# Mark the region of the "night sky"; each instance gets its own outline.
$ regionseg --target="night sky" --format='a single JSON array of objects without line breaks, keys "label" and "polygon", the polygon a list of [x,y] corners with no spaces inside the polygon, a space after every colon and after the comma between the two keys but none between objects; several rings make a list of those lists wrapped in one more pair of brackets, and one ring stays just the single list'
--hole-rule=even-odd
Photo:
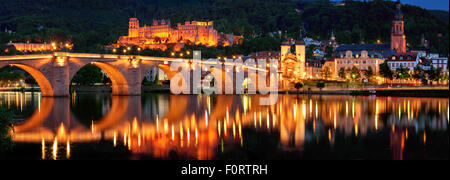
[{"label": "night sky", "polygon": [[404,3],[419,6],[426,9],[439,10],[444,10],[448,11],[449,9],[449,0],[403,0],[400,2]]},{"label": "night sky", "polygon": [[[401,0],[402,4],[407,4],[419,6],[426,9],[435,10],[442,10],[449,11],[449,0]],[[397,1],[395,0],[394,0],[392,1]],[[335,0],[337,1],[339,0]]]}]

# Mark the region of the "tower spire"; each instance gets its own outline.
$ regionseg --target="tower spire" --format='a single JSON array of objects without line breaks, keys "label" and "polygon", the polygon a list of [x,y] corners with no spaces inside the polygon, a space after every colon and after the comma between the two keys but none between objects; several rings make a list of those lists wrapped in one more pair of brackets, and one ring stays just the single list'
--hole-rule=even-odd
[{"label": "tower spire", "polygon": [[335,40],[334,29],[332,29],[331,40]]},{"label": "tower spire", "polygon": [[302,30],[304,29],[300,28],[300,32],[298,33],[300,33],[299,38],[296,42],[295,40],[295,44],[298,45],[305,45],[305,43],[303,39],[302,32]]},{"label": "tower spire", "polygon": [[299,39],[300,40],[304,39],[303,38],[302,35],[302,28],[300,28]]},{"label": "tower spire", "polygon": [[398,21],[402,21],[403,19],[403,14],[401,8],[402,6],[400,0],[397,0],[396,7],[395,20]]}]

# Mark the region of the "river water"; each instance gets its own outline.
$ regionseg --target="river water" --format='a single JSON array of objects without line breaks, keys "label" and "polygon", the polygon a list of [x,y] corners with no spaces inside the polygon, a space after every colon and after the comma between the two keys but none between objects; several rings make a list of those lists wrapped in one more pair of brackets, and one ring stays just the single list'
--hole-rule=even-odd
[{"label": "river water", "polygon": [[449,98],[439,98],[379,97],[330,95],[279,95],[277,103],[271,106],[259,106],[260,95],[191,95],[145,94],[141,96],[113,96],[109,94],[93,94],[73,93],[70,97],[62,98],[41,97],[40,93],[0,92],[0,107],[7,108],[16,114],[14,130],[11,134],[13,143],[10,149],[2,152],[0,159],[41,159],[50,160],[73,159],[178,159],[201,160],[230,159],[235,160],[258,159],[266,160],[333,159],[449,159]]}]

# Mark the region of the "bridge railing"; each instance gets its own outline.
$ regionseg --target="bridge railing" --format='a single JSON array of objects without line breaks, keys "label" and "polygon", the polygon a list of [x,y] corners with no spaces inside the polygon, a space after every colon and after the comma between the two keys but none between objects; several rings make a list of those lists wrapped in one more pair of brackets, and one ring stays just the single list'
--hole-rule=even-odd
[{"label": "bridge railing", "polygon": [[250,69],[261,71],[268,71],[257,67],[256,62],[254,66],[245,65],[245,63],[227,62],[218,61],[214,59],[205,59],[203,60],[195,59],[178,58],[162,57],[142,56],[138,55],[127,55],[105,54],[101,54],[79,53],[55,52],[51,54],[42,54],[24,55],[4,56],[0,56],[0,61],[23,60],[29,60],[44,59],[58,57],[62,56],[67,57],[83,58],[106,59],[124,59],[133,60],[150,61],[173,62],[182,62],[196,64],[220,64],[228,66],[235,66]]}]

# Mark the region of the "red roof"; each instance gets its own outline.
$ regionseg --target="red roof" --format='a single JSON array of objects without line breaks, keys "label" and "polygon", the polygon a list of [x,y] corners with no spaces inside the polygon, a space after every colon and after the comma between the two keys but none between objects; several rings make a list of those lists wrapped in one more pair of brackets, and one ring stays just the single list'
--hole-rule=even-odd
[{"label": "red roof", "polygon": [[276,58],[280,56],[280,53],[276,51],[263,51],[259,52],[253,53],[250,54],[250,58],[272,58],[276,57]]},{"label": "red roof", "polygon": [[396,61],[416,61],[418,54],[417,52],[408,52],[404,53],[397,53],[387,59],[387,60]]}]

